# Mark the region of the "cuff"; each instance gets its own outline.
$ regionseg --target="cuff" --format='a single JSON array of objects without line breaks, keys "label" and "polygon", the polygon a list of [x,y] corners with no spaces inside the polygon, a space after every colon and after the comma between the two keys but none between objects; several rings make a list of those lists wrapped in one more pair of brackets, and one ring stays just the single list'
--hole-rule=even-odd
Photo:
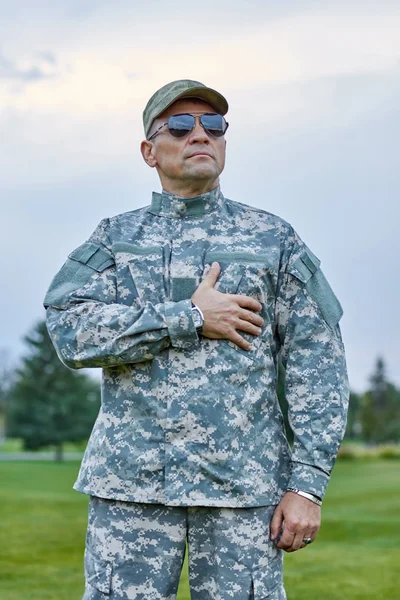
[{"label": "cuff", "polygon": [[187,299],[177,302],[167,302],[165,306],[165,314],[171,345],[176,348],[185,349],[189,349],[198,344],[199,340],[194,322],[192,316],[191,299]]},{"label": "cuff", "polygon": [[293,487],[312,494],[322,499],[323,499],[329,482],[330,476],[325,472],[313,466],[302,463],[292,462],[292,470],[288,485],[287,487]]}]

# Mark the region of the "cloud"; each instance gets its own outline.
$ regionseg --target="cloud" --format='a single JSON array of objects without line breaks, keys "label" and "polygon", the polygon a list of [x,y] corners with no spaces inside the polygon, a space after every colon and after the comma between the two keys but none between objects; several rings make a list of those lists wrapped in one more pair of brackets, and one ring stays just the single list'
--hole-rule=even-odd
[{"label": "cloud", "polygon": [[18,60],[12,60],[8,58],[0,51],[0,79],[11,82],[17,82],[25,84],[29,84],[43,80],[52,79],[56,77],[56,73],[55,69],[56,63],[56,58],[51,52],[41,52],[32,57],[25,58]]},{"label": "cloud", "polygon": [[[267,19],[263,15],[258,19],[253,18],[251,26],[238,31],[229,27],[218,33],[204,25],[202,12],[191,28],[184,26],[181,15],[173,17],[161,7],[157,21],[145,13],[134,19],[131,10],[122,18],[119,9],[109,15],[104,4],[103,9],[91,15],[90,24],[84,19],[80,28],[72,27],[71,23],[60,21],[53,27],[51,23],[39,24],[36,32],[28,31],[29,51],[26,39],[20,40],[21,48],[12,47],[17,41],[6,40],[14,55],[24,52],[34,58],[29,61],[0,59],[0,80],[28,83],[41,80],[42,86],[31,85],[19,97],[7,89],[1,90],[0,106],[41,113],[56,113],[63,118],[107,118],[118,113],[127,115],[140,111],[153,92],[168,81],[185,77],[200,80],[228,95],[262,93],[267,86],[280,86],[297,82],[311,82],[318,78],[381,73],[391,73],[395,78],[399,71],[400,44],[397,15],[387,10],[379,14],[361,11],[337,12],[331,7],[325,11],[317,10]],[[71,68],[63,68],[55,84],[56,62],[53,55],[37,50],[41,31],[48,47],[56,49],[60,61]],[[165,34],[170,31],[179,31],[179,36]]]}]

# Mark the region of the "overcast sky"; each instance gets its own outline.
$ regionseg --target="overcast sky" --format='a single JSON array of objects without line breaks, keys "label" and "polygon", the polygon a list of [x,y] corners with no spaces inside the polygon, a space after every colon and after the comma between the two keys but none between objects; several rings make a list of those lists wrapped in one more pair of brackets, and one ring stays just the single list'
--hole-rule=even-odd
[{"label": "overcast sky", "polygon": [[22,337],[43,314],[42,301],[48,285],[70,251],[85,241],[102,218],[149,204],[151,191],[160,189],[156,174],[143,163],[138,147],[143,136],[141,114],[150,94],[169,81],[182,78],[196,79],[222,92],[230,103],[226,170],[220,179],[224,196],[276,213],[291,223],[317,256],[343,306],[342,332],[347,352],[351,388],[364,391],[378,354],[386,360],[389,377],[400,385],[399,259],[400,5],[398,1],[230,1],[191,3],[179,1],[35,1],[0,1],[0,175],[1,263],[0,348],[8,349],[15,362],[23,351]]}]

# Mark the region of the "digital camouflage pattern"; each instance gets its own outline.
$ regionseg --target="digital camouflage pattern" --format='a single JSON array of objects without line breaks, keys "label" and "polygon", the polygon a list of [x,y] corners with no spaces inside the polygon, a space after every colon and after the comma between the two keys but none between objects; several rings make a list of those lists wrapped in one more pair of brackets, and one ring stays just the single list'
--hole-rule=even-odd
[{"label": "digital camouflage pattern", "polygon": [[[60,358],[69,368],[103,367],[102,406],[89,440],[75,488],[87,494],[131,502],[159,503],[171,506],[251,507],[278,504],[288,485],[323,497],[344,431],[349,393],[344,351],[339,325],[342,309],[320,268],[320,263],[288,223],[274,214],[223,198],[220,189],[188,200],[166,193],[154,193],[149,206],[103,220],[87,242],[74,251],[54,279],[45,298],[48,330]],[[191,297],[213,261],[218,261],[222,268],[216,287],[220,292],[252,296],[261,302],[264,325],[260,336],[242,333],[253,345],[248,352],[229,341],[198,337],[191,315]],[[276,393],[278,351],[286,368],[286,392],[295,440],[292,452],[285,437],[282,415]]]},{"label": "digital camouflage pattern", "polygon": [[241,509],[198,507],[170,507],[153,504],[129,503],[90,497],[89,514],[85,553],[85,570],[86,586],[83,600],[123,599],[128,600],[175,600],[185,551],[186,539],[189,538],[189,565],[191,600],[287,600],[283,585],[283,551],[278,549],[269,538],[269,529],[275,506]]}]

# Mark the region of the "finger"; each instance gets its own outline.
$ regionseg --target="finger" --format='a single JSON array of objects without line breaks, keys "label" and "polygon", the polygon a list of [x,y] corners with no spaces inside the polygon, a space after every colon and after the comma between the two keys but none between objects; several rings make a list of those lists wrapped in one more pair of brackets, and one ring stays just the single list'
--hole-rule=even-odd
[{"label": "finger", "polygon": [[261,311],[262,309],[262,305],[256,300],[255,299],[248,296],[237,294],[231,294],[232,299],[233,299],[242,307],[252,309],[250,310]]},{"label": "finger", "polygon": [[281,537],[279,541],[276,545],[277,548],[280,548],[286,550],[291,547],[295,536],[295,532],[290,530],[286,523],[284,523],[283,531]]},{"label": "finger", "polygon": [[271,540],[273,540],[277,538],[281,530],[283,519],[283,514],[279,506],[278,505],[274,512],[270,525],[270,536]]},{"label": "finger", "polygon": [[310,537],[314,542],[316,538],[318,533],[319,529],[313,529],[309,535],[305,535],[304,537]]},{"label": "finger", "polygon": [[241,348],[245,350],[250,350],[252,345],[239,334],[234,330],[226,338],[233,342]]},{"label": "finger", "polygon": [[298,550],[304,545],[305,545],[303,540],[306,536],[301,532],[297,532],[294,537],[293,540],[291,547],[286,551],[291,552],[293,552]]},{"label": "finger", "polygon": [[304,543],[304,539],[311,538],[314,542],[316,535],[315,529],[310,532],[307,532],[303,533],[302,538],[302,543],[300,547],[300,549],[307,547],[309,544]]},{"label": "finger", "polygon": [[264,323],[264,319],[258,314],[246,309],[241,309],[238,317],[244,320],[257,326],[262,327]]},{"label": "finger", "polygon": [[262,329],[261,328],[246,321],[239,319],[237,324],[235,325],[235,329],[242,331],[244,331],[254,335],[261,335],[262,331]]},{"label": "finger", "polygon": [[211,266],[200,285],[205,282],[212,287],[215,285],[218,279],[221,270],[220,266],[218,262],[213,262]]}]

